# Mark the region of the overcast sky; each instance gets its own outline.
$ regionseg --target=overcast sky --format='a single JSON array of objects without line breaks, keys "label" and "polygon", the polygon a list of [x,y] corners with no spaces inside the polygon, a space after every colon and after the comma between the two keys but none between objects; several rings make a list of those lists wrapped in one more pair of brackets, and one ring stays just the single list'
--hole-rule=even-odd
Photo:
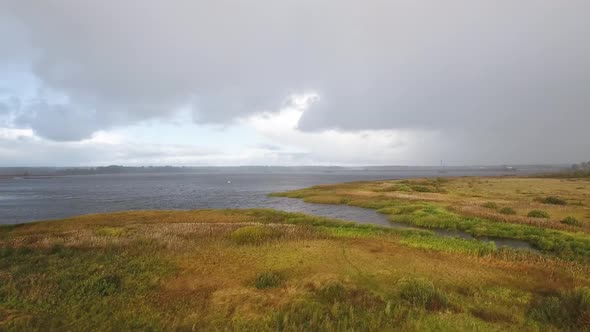
[{"label": "overcast sky", "polygon": [[447,165],[579,162],[590,158],[590,0],[521,0],[383,0],[276,0],[232,1],[166,0],[156,1],[0,0],[0,166],[165,165],[436,165],[443,159]]}]

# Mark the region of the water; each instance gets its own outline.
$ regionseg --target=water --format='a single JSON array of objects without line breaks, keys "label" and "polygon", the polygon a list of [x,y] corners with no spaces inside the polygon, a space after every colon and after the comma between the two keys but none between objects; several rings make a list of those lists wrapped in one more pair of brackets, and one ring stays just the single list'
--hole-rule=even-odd
[{"label": "water", "polygon": [[[83,214],[142,209],[192,209],[215,208],[269,208],[291,212],[296,212],[386,226],[408,227],[406,225],[391,223],[386,217],[372,210],[340,205],[311,204],[295,199],[276,197],[267,197],[268,193],[297,189],[319,184],[336,183],[352,181],[392,179],[438,175],[437,171],[417,170],[384,171],[294,172],[250,172],[238,173],[217,172],[185,174],[132,174],[0,179],[0,224],[10,224],[69,217]],[[513,243],[505,243],[510,246],[529,247],[526,243]],[[493,175],[499,173],[481,172],[470,175]],[[452,236],[470,237],[464,233],[459,233]],[[458,173],[444,176],[462,175]],[[440,235],[450,235],[441,231]]]}]

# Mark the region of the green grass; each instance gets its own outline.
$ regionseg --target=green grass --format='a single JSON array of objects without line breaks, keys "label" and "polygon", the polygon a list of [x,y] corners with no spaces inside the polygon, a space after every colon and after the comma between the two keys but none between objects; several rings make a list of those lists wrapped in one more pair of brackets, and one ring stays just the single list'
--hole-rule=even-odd
[{"label": "green grass", "polygon": [[[0,330],[14,331],[79,330],[107,331],[130,330],[348,331],[400,330],[405,331],[487,331],[588,330],[590,241],[584,232],[545,228],[532,224],[503,222],[462,214],[439,201],[417,200],[414,194],[437,199],[453,185],[452,181],[434,179],[426,181],[410,180],[398,184],[410,187],[412,191],[378,191],[391,184],[360,183],[298,191],[296,196],[378,209],[396,221],[431,229],[461,230],[472,234],[520,239],[533,244],[541,253],[497,247],[493,242],[439,236],[428,230],[386,228],[300,214],[266,210],[132,211],[13,226],[0,227]],[[359,185],[371,187],[375,195],[351,195],[344,191]],[[414,186],[431,186],[439,192],[420,193]],[[500,205],[509,204],[523,212],[522,206],[497,199]],[[469,205],[481,209],[482,201]]]},{"label": "green grass", "polygon": [[569,216],[560,221],[562,222],[561,223],[574,226],[581,226],[581,224],[576,218]]},{"label": "green grass", "polygon": [[163,327],[160,323],[161,315],[157,309],[143,306],[139,308],[135,305],[157,287],[157,279],[172,275],[174,266],[162,260],[156,255],[139,257],[132,249],[123,251],[112,248],[92,250],[56,246],[45,250],[21,248],[12,250],[4,247],[0,260],[0,268],[3,272],[0,289],[0,308],[17,313],[15,318],[0,325],[0,329],[15,330],[47,330],[72,329],[74,325],[76,330],[102,330],[132,328],[141,329]]},{"label": "green grass", "polygon": [[537,321],[553,325],[559,328],[575,330],[586,330],[590,329],[590,288],[578,288],[573,290],[540,298],[533,303],[529,311],[529,316]]},{"label": "green grass", "polygon": [[590,239],[584,236],[579,237],[562,232],[524,225],[493,222],[477,218],[464,217],[446,210],[435,205],[426,205],[422,208],[409,213],[398,213],[392,215],[392,220],[416,226],[428,228],[438,228],[463,231],[475,236],[485,236],[516,239],[528,242],[536,248],[540,250],[548,251],[562,258],[587,260],[590,256]]},{"label": "green grass", "polygon": [[567,205],[567,203],[565,200],[555,196],[548,196],[544,198],[538,198],[537,200],[542,203],[546,204],[561,205]]},{"label": "green grass", "polygon": [[257,289],[261,289],[274,288],[280,285],[282,281],[281,277],[277,272],[268,271],[262,273],[257,276],[255,281],[254,284]]},{"label": "green grass", "polygon": [[271,227],[267,226],[246,226],[237,229],[231,233],[230,237],[233,242],[239,245],[259,245],[266,242],[279,238],[281,235],[279,231]]},{"label": "green grass", "polygon": [[449,300],[445,294],[436,288],[432,282],[428,280],[417,278],[411,279],[403,279],[399,282],[401,286],[399,288],[399,297],[411,306],[432,311],[440,311],[449,307]]},{"label": "green grass", "polygon": [[[363,182],[313,187],[280,194],[285,197],[302,198],[309,202],[322,203],[315,201],[315,197],[330,196],[334,202],[341,201],[348,205],[374,209],[389,216],[392,222],[431,229],[459,230],[477,237],[494,237],[521,240],[527,242],[536,249],[548,254],[568,260],[590,262],[590,235],[586,232],[585,223],[576,218],[577,223],[566,223],[552,219],[547,211],[536,209],[531,210],[526,217],[518,214],[517,209],[506,206],[497,210],[498,203],[486,201],[477,205],[463,205],[465,201],[481,199],[462,195],[458,201],[455,196],[458,190],[456,182],[466,183],[469,191],[475,191],[476,186],[486,186],[487,180],[483,181],[478,178],[465,178],[465,179],[441,181],[431,179],[421,180],[406,180],[386,182]],[[413,195],[395,192],[382,192],[382,188],[403,185],[417,185],[438,186],[439,196],[424,196],[420,193]],[[567,192],[563,187],[570,184],[542,179],[531,180],[525,179],[525,183],[532,180],[535,186],[541,186],[547,181],[556,188],[562,188],[561,192]],[[403,239],[409,245],[436,248],[446,240],[433,240],[426,243],[415,244],[407,239]],[[557,204],[561,198],[548,194],[547,199],[560,208],[580,210],[582,208]],[[478,246],[460,245],[469,253],[489,250]],[[528,198],[513,203],[516,205],[531,204]],[[444,243],[445,251],[456,244]],[[504,188],[500,188],[504,198],[507,199]],[[509,178],[510,184],[519,182]],[[574,227],[582,231],[573,230]]]},{"label": "green grass", "polygon": [[471,309],[471,314],[475,316],[484,321],[492,323],[502,323],[500,322],[511,324],[515,323],[516,319],[513,313],[509,307],[499,307],[489,306],[481,306]]}]

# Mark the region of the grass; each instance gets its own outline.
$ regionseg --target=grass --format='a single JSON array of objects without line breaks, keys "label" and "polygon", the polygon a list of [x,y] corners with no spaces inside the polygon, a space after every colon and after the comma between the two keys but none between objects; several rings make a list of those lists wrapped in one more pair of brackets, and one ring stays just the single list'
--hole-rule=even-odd
[{"label": "grass", "polygon": [[435,287],[433,283],[430,280],[415,278],[407,280],[403,278],[400,282],[399,297],[410,305],[415,307],[432,311],[438,311],[443,310],[449,307],[449,301],[446,295]]},{"label": "grass", "polygon": [[280,231],[274,228],[264,225],[259,226],[247,226],[239,228],[232,232],[230,236],[232,241],[239,245],[259,245],[266,242],[276,239],[281,236]]},{"label": "grass", "polygon": [[482,207],[488,208],[491,209],[498,209],[499,207],[499,205],[497,203],[493,202],[487,202],[483,204],[482,203]]},{"label": "grass", "polygon": [[533,218],[538,218],[549,219],[550,217],[549,213],[545,211],[541,210],[531,210],[527,215],[528,217]]},{"label": "grass", "polygon": [[556,327],[565,329],[578,330],[590,329],[590,288],[583,287],[553,295],[540,298],[532,305],[529,311],[529,316],[538,321],[550,324]]},{"label": "grass", "polygon": [[[548,326],[584,328],[586,309],[572,311],[572,304],[584,304],[585,295],[567,295],[590,286],[588,265],[533,253],[495,247],[492,243],[456,238],[443,238],[422,230],[399,230],[263,209],[248,210],[137,211],[85,216],[55,221],[0,227],[0,330],[95,330],[271,330],[275,331],[396,330],[414,331],[533,330]],[[557,312],[569,312],[566,323],[537,313],[550,294],[558,294]],[[404,214],[438,210],[425,206],[400,209]]]},{"label": "grass", "polygon": [[281,277],[278,273],[270,271],[269,271],[261,273],[257,276],[254,284],[257,289],[261,289],[274,288],[280,285],[281,281]]},{"label": "grass", "polygon": [[[330,203],[341,204],[374,209],[389,216],[392,222],[430,229],[460,230],[476,237],[498,237],[525,241],[535,248],[543,252],[563,259],[586,262],[590,259],[590,182],[585,178],[527,178],[505,177],[466,177],[449,179],[417,179],[347,183],[331,185],[323,185],[274,195],[302,199],[307,202],[316,203],[324,203],[323,197],[330,197]],[[436,189],[426,192],[415,186],[424,186]],[[429,246],[436,246],[434,240]],[[576,204],[566,204],[567,200]],[[403,187],[403,191],[394,189]]]},{"label": "grass", "polygon": [[121,227],[103,227],[96,230],[96,234],[98,235],[110,237],[118,237],[123,235],[126,231],[126,229]]},{"label": "grass", "polygon": [[567,203],[565,200],[555,196],[547,196],[549,197],[542,198],[540,201],[545,204],[562,205],[567,205]]},{"label": "grass", "polygon": [[515,210],[513,208],[509,207],[502,207],[498,212],[505,215],[515,215],[517,214]]},{"label": "grass", "polygon": [[576,218],[569,216],[560,221],[562,222],[561,223],[574,226],[581,226],[581,224]]}]

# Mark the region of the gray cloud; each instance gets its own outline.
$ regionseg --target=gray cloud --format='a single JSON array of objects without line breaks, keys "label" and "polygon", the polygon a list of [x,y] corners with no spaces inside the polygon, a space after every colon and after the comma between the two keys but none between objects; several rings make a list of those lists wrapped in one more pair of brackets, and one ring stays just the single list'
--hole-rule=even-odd
[{"label": "gray cloud", "polygon": [[14,114],[19,111],[20,107],[20,99],[12,97],[10,98],[0,99],[0,127],[5,127],[9,125],[13,121],[11,121]]},{"label": "gray cloud", "polygon": [[66,95],[69,103],[53,105],[49,102],[35,106],[20,121],[33,127],[38,134],[56,140],[78,140],[97,130],[170,115],[177,107],[193,107],[197,123],[226,123],[256,111],[278,109],[293,92],[317,91],[321,99],[304,113],[298,128],[312,132],[328,128],[343,130],[410,128],[438,131],[447,139],[439,143],[440,154],[456,160],[569,160],[590,150],[590,131],[585,128],[590,121],[590,44],[586,41],[590,28],[586,18],[590,5],[586,0],[555,1],[551,0],[495,1],[361,1],[261,0],[253,2],[225,1],[117,1],[83,2],[71,0],[8,0],[5,13],[17,21],[35,54],[29,64],[44,88]]},{"label": "gray cloud", "polygon": [[254,147],[259,148],[264,150],[273,151],[280,151],[281,149],[281,147],[273,144],[271,144],[262,143],[257,145]]},{"label": "gray cloud", "polygon": [[205,147],[186,145],[167,145],[130,143],[122,144],[114,144],[79,142],[53,142],[24,136],[13,138],[8,138],[0,136],[0,156],[2,156],[2,167],[23,166],[85,166],[118,164],[133,165],[207,165],[219,157],[217,152]]},{"label": "gray cloud", "polygon": [[1,101],[0,102],[0,115],[8,114],[8,113],[12,111],[12,109],[8,104]]},{"label": "gray cloud", "polygon": [[37,135],[46,138],[57,141],[75,141],[89,138],[90,134],[100,129],[101,125],[96,122],[93,112],[76,107],[70,104],[49,104],[44,101],[38,101],[27,106],[22,114],[15,119],[15,125],[29,125]]}]

